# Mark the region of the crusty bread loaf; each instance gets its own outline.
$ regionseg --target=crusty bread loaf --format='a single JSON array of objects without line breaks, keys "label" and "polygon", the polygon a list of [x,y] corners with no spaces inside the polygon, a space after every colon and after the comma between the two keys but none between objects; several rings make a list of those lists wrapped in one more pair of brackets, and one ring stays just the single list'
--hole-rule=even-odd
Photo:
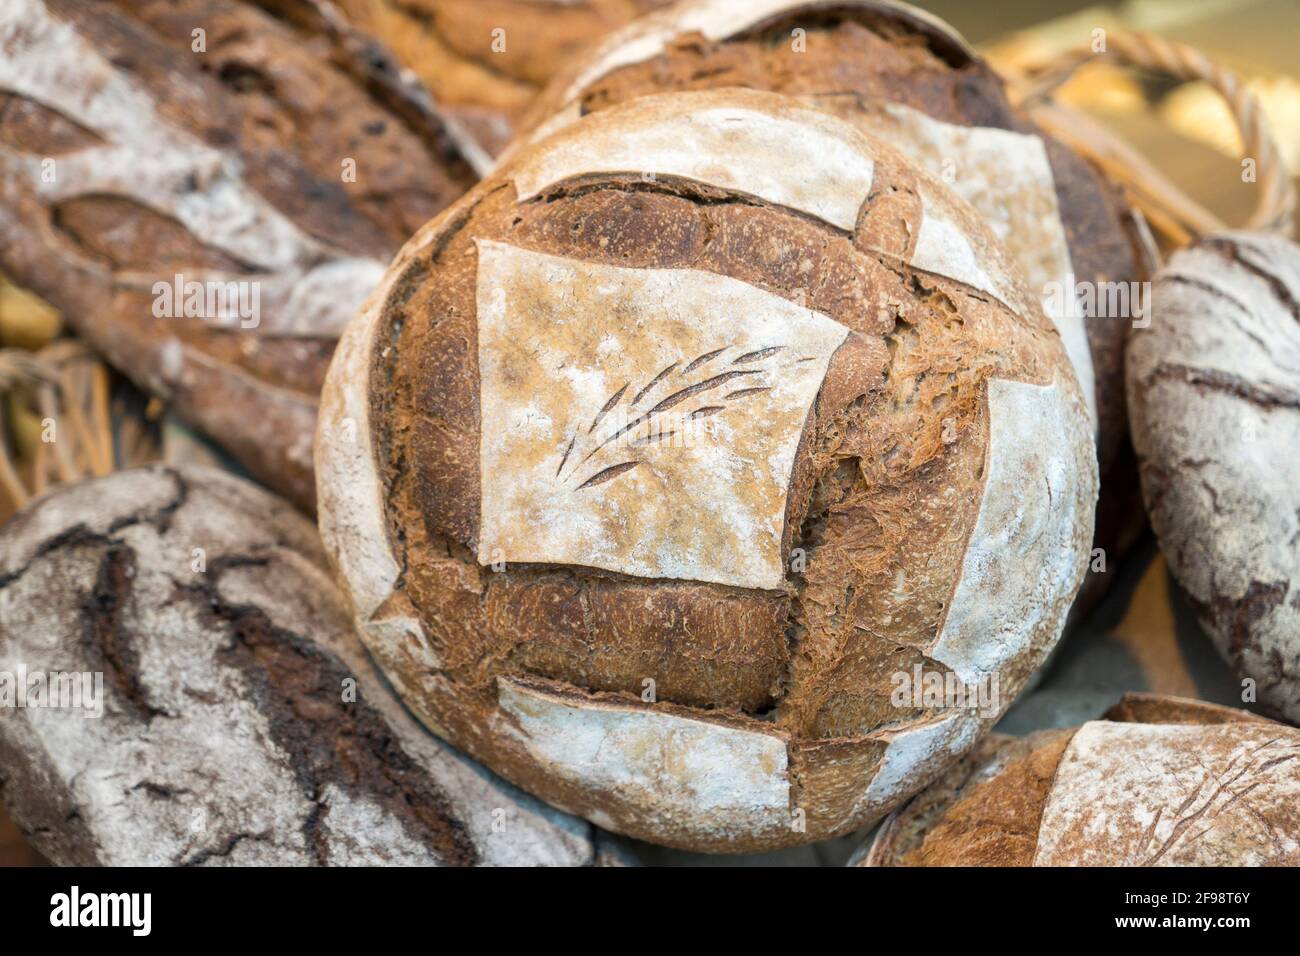
[{"label": "crusty bread loaf", "polygon": [[351,20],[381,39],[407,67],[414,71],[452,115],[464,125],[488,154],[496,155],[514,134],[515,123],[545,83],[565,65],[572,62],[587,45],[644,11],[663,5],[667,0],[337,0]]},{"label": "crusty bread loaf", "polygon": [[[542,806],[447,748],[416,723],[378,677],[357,640],[342,598],[333,586],[315,529],[286,503],[222,471],[157,467],[60,487],[19,513],[0,533],[0,676],[24,683],[24,700],[8,682],[0,728],[0,797],[37,848],[56,864],[158,865],[445,864],[582,864],[594,861],[590,826]],[[35,680],[55,673],[101,675],[99,708],[36,706]]]},{"label": "crusty bread loaf", "polygon": [[[1101,173],[1010,105],[1000,79],[952,28],[919,8],[892,0],[854,0],[831,4],[808,0],[683,0],[615,32],[561,72],[520,122],[521,136],[541,135],[580,116],[645,93],[738,86],[789,94],[838,116],[894,146],[973,205],[1002,242],[1057,326],[1096,421],[1102,489],[1094,545],[1106,552],[1076,598],[1076,614],[1086,611],[1106,592],[1120,560],[1138,538],[1145,523],[1127,431],[1122,360],[1126,332],[1135,317],[1117,307],[1121,300],[1136,304],[1130,283],[1148,280],[1157,256],[1143,219]],[[1094,290],[1104,315],[1088,308],[1089,298],[1075,300],[1076,283]]]},{"label": "crusty bread loaf", "polygon": [[[1086,408],[1057,335],[975,213],[896,153],[835,118],[774,94],[732,90],[647,96],[593,115],[526,150],[410,241],[341,342],[324,389],[316,458],[321,528],[367,642],[408,704],[435,730],[540,797],[623,833],[688,849],[743,850],[800,843],[846,832],[889,809],[975,740],[1053,646],[1085,568],[1096,492],[1096,462]],[[916,668],[970,686],[999,680],[999,696],[982,716],[939,703],[892,702],[898,676]]]},{"label": "crusty bread loaf", "polygon": [[1300,724],[1300,247],[1284,238],[1260,233],[1233,232],[1210,236],[1174,256],[1156,279],[1150,328],[1135,332],[1128,346],[1128,387],[1133,436],[1141,467],[1142,487],[1151,521],[1172,572],[1195,606],[1199,621],[1240,677],[1252,681],[1260,702],[1289,721]]},{"label": "crusty bread loaf", "polygon": [[1071,729],[1041,731],[1022,738],[992,734],[930,787],[885,821],[850,864],[860,866],[1168,866],[1300,865],[1300,731],[1245,712],[1196,701],[1145,694],[1127,696],[1102,719]]},{"label": "crusty bread loaf", "polygon": [[309,507],[314,493],[310,464],[316,398],[336,335],[382,274],[385,263],[416,227],[460,195],[475,179],[427,101],[406,87],[380,49],[344,26],[305,16],[317,3],[268,0],[266,7],[303,14],[285,22],[244,0],[136,0],[88,4],[59,0],[8,0],[0,26],[0,210],[0,269],[62,311],[75,330],[142,386],[174,403],[180,413],[225,445],[260,479]]},{"label": "crusty bread loaf", "polygon": [[1144,227],[1117,190],[1079,156],[1043,132],[1009,105],[1001,80],[950,27],[917,8],[890,0],[853,0],[829,5],[811,0],[684,0],[611,34],[583,58],[576,58],[535,102],[520,125],[526,135],[548,132],[580,116],[646,93],[739,86],[788,94],[832,113],[892,145],[973,205],[1008,249],[1035,295],[1043,295],[1100,426],[1099,456],[1104,478],[1123,447],[1126,425],[1121,364],[1124,338],[1132,317],[1088,317],[1062,296],[1045,296],[1049,282],[1067,286],[1072,298],[1075,282],[1146,280],[1153,258]]}]

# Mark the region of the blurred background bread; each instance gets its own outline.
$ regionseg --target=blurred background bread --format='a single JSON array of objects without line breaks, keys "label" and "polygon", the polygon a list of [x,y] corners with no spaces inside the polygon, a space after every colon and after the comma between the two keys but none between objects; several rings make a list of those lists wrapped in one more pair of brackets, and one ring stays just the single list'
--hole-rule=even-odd
[{"label": "blurred background bread", "polygon": [[256,478],[311,508],[310,448],[317,392],[338,331],[378,279],[388,258],[416,227],[457,197],[475,180],[428,98],[411,95],[377,46],[318,23],[279,19],[258,4],[239,0],[82,4],[48,0],[13,0],[0,31],[7,53],[0,65],[0,155],[6,181],[0,196],[0,222],[6,235],[0,267],[13,283],[49,303],[72,329],[143,389],[159,397],[229,450]]},{"label": "blurred background bread", "polygon": [[350,19],[382,40],[481,145],[487,156],[497,156],[513,136],[519,119],[537,93],[554,74],[576,59],[586,46],[640,14],[664,5],[668,0],[336,0]]}]

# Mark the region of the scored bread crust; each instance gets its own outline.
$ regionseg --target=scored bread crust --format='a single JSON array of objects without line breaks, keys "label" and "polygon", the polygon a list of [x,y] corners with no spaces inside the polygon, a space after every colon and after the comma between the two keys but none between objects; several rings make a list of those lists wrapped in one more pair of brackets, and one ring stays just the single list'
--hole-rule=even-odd
[{"label": "scored bread crust", "polygon": [[[1088,316],[1067,307],[1065,294],[1046,296],[1047,283],[1073,287],[1072,283],[1147,280],[1157,257],[1141,217],[1096,169],[1011,107],[1001,81],[953,28],[920,9],[890,0],[760,0],[688,0],[640,18],[610,35],[554,80],[521,121],[519,142],[548,133],[584,115],[646,93],[739,86],[794,95],[888,142],[972,203],[1011,252],[1035,295],[1045,296],[1097,422],[1102,476],[1123,462],[1127,424],[1122,366],[1126,319]],[[792,49],[795,28],[803,29],[803,49]],[[1118,551],[1120,540],[1106,540],[1103,546]],[[1114,479],[1132,486],[1131,473]]]},{"label": "scored bread crust", "polygon": [[[681,847],[735,851],[800,843],[846,832],[895,805],[977,739],[990,715],[889,704],[891,675],[921,665],[974,683],[997,673],[1005,706],[1055,642],[1086,562],[1097,474],[1086,409],[1055,332],[1019,285],[974,213],[896,154],[835,119],[776,95],[732,90],[648,97],[591,118],[526,151],[411,240],[341,341],[324,390],[316,459],[321,528],[367,643],[403,697],[428,725],[534,794],[620,832]],[[566,462],[563,435],[549,427],[558,414],[604,414],[601,404],[566,406],[571,396],[629,395],[660,386],[663,356],[696,354],[694,334],[720,321],[693,292],[731,295],[742,282],[772,316],[794,301],[808,313],[763,328],[794,337],[804,322],[841,331],[815,398],[793,426],[798,439],[783,497],[757,497],[743,484],[710,486],[716,507],[687,500],[667,454],[601,480],[601,507],[575,503],[519,530],[589,518],[592,559],[558,561],[538,543],[494,573],[481,510],[501,488],[527,498],[534,489],[496,473],[537,474],[538,462]],[[704,580],[680,563],[686,534],[741,526],[748,517],[778,539],[782,580],[730,569],[728,553],[704,551],[727,575]],[[655,577],[634,571],[639,537],[620,538],[609,507],[636,507],[630,487],[669,489],[665,512],[696,508],[700,519],[656,528],[679,548],[660,551]],[[507,288],[523,303],[522,356],[498,384],[490,369],[510,352],[510,334],[483,354],[480,339]],[[756,440],[777,409],[762,387],[734,392],[750,417],[719,412],[723,430]],[[762,365],[779,349],[739,350],[747,317],[720,324],[719,346],[691,362]],[[597,324],[603,364],[642,370],[635,389],[564,351]],[[479,466],[512,422],[544,436],[489,470]],[[635,140],[644,169],[599,171],[605,141]],[[631,271],[666,284],[664,303],[616,300]],[[636,337],[679,307],[700,327],[676,326],[692,345]],[[480,427],[484,400],[514,402],[524,411],[491,430]],[[716,162],[701,162],[692,142],[728,131]],[[859,189],[852,230],[838,227],[846,183]],[[828,167],[828,177],[800,175],[792,151]],[[484,286],[485,263],[500,258],[514,270]],[[538,379],[529,349],[562,371]],[[805,552],[807,569],[788,570],[795,549]]]},{"label": "scored bread crust", "polygon": [[[137,384],[171,403],[183,417],[215,438],[260,480],[310,509],[314,493],[310,458],[318,393],[336,336],[382,275],[386,261],[415,228],[448,205],[476,180],[432,105],[401,82],[392,63],[374,42],[326,18],[324,0],[206,0],[76,3],[65,0],[6,0],[0,34],[0,162],[6,185],[0,193],[0,269],[62,311],[73,328]],[[187,315],[188,289],[169,303],[159,298],[178,278],[241,293],[258,314]]]},{"label": "scored bread crust", "polygon": [[851,866],[1246,865],[1294,865],[1300,858],[1295,797],[1300,790],[1300,776],[1292,768],[1300,751],[1300,733],[1248,712],[1194,700],[1142,693],[1127,695],[1100,720],[1074,728],[1041,731],[1019,738],[994,733],[882,824],[850,861]]}]

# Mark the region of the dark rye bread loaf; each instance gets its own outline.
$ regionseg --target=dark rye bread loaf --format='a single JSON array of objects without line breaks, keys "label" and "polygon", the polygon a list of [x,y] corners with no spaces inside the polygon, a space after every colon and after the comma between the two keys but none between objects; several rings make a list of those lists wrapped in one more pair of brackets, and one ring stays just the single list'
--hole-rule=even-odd
[{"label": "dark rye bread loaf", "polygon": [[1300,247],[1284,238],[1256,232],[1231,232],[1209,236],[1174,256],[1156,278],[1150,327],[1135,332],[1128,346],[1129,405],[1144,494],[1151,521],[1172,572],[1196,609],[1199,621],[1223,655],[1271,713],[1300,725]]},{"label": "dark rye bread loaf", "polygon": [[1298,865],[1300,857],[1300,732],[1246,712],[1197,701],[1151,694],[1130,694],[1100,720],[1075,728],[1040,731],[1022,738],[993,734],[881,825],[850,864],[859,866],[1007,866]]},{"label": "dark rye bread loaf", "polygon": [[643,12],[663,5],[667,0],[337,0],[349,19],[382,40],[423,82],[445,108],[472,134],[488,155],[496,155],[514,134],[515,124],[542,87],[595,40]]},{"label": "dark rye bread loaf", "polygon": [[0,674],[102,673],[102,715],[17,703],[12,684],[0,724],[0,798],[38,849],[57,865],[582,864],[593,861],[591,827],[542,806],[445,747],[412,719],[372,669],[333,584],[314,528],[288,504],[242,480],[214,470],[151,468],[59,488],[23,510],[0,531]]},{"label": "dark rye bread loaf", "polygon": [[[250,3],[239,0],[135,0],[89,4],[61,0],[13,0],[0,27],[0,143],[0,270],[62,311],[73,328],[139,384],[172,403],[182,415],[220,441],[257,477],[307,507],[313,502],[310,455],[317,393],[338,332],[381,275],[386,262],[413,230],[469,188],[475,178],[425,97],[403,85],[380,48],[326,14],[329,5],[305,0]],[[173,294],[177,275],[203,289],[237,290],[227,300]]]},{"label": "dark rye bread loaf", "polygon": [[891,150],[836,119],[774,94],[732,90],[648,96],[596,114],[523,152],[410,241],[340,344],[324,392],[316,458],[321,527],[366,641],[412,709],[435,730],[545,800],[629,835],[690,849],[745,850],[806,842],[845,832],[888,810],[974,741],[994,715],[893,699],[896,677],[917,668],[971,686],[1000,681],[991,710],[1004,709],[1055,642],[1085,566],[1096,491],[1096,460],[1085,406],[1056,332],[1011,274],[1004,254],[972,210]]}]

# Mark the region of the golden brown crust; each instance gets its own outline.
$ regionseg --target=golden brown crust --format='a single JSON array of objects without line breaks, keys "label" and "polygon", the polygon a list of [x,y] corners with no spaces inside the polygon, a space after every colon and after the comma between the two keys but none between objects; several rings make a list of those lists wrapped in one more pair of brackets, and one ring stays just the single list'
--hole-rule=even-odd
[{"label": "golden brown crust", "polygon": [[[1015,311],[985,291],[911,264],[939,222],[978,239],[989,274],[1002,275],[995,246],[974,216],[887,148],[859,139],[852,129],[775,96],[707,93],[691,107],[742,110],[758,126],[794,114],[819,135],[844,136],[873,156],[871,183],[849,233],[808,212],[700,178],[616,172],[571,175],[521,200],[518,185],[542,158],[597,134],[579,126],[516,160],[424,230],[399,258],[364,318],[368,346],[332,371],[325,404],[365,403],[384,538],[394,557],[388,592],[374,565],[352,560],[380,534],[349,544],[343,480],[330,442],[320,445],[326,537],[346,570],[371,647],[417,714],[467,751],[544,798],[614,829],[672,845],[727,851],[799,843],[848,831],[914,789],[975,738],[981,719],[890,702],[896,674],[948,669],[929,655],[958,603],[953,594],[992,472],[990,390],[996,382],[1068,397],[1072,416],[1084,416],[1057,336],[1045,316]],[[777,587],[745,586],[527,558],[494,570],[481,549],[483,468],[481,313],[501,286],[479,286],[483,252],[646,275],[677,270],[680,283],[720,278],[823,315],[844,332],[799,435],[779,544],[785,574]],[[672,751],[653,736],[661,724],[755,773],[753,805],[734,810],[723,769],[700,778],[694,756],[664,757],[662,791],[679,803],[608,782],[631,748],[639,757]],[[1056,637],[1052,618],[1070,599],[1062,593],[1049,613],[1009,640],[1019,649],[999,664],[1005,705]],[[598,121],[660,123],[686,114],[674,103],[641,100]],[[566,315],[626,275],[599,271],[576,282]],[[520,335],[536,349],[558,348],[564,333],[534,317]],[[1070,475],[1089,471],[1093,451],[1086,437],[1067,439]],[[614,407],[660,381],[648,358],[636,386],[612,389]],[[510,372],[535,395],[548,386],[525,356]],[[737,152],[726,168],[744,174],[753,157]],[[707,558],[726,567],[736,555],[705,548]],[[586,753],[588,719],[600,745]],[[744,484],[721,492],[743,501]],[[964,650],[947,658],[969,670]],[[801,810],[807,827],[790,826]]]},{"label": "golden brown crust", "polygon": [[496,155],[513,135],[515,122],[555,72],[578,57],[582,49],[612,29],[647,10],[664,5],[668,0],[579,0],[575,2],[540,2],[536,0],[337,0],[350,19],[388,44],[397,56],[470,131],[487,152]]},{"label": "golden brown crust", "polygon": [[1030,866],[1033,861],[1043,804],[1057,766],[1073,730],[1051,730],[1016,739],[993,734],[939,783],[928,789],[884,825],[889,832],[872,852],[874,866]]},{"label": "golden brown crust", "polygon": [[1150,723],[1170,723],[1208,725],[1241,722],[1271,722],[1266,718],[1250,712],[1198,700],[1144,692],[1130,692],[1104,714],[1104,720],[1119,722]]}]

